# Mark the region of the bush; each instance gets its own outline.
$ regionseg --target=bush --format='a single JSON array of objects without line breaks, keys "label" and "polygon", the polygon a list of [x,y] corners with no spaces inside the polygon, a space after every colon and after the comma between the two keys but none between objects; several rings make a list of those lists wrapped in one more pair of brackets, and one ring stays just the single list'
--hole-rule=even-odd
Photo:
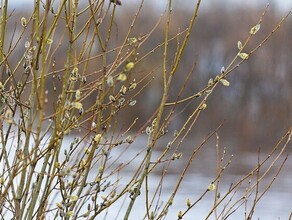
[{"label": "bush", "polygon": [[[191,69],[185,78],[181,87],[172,91],[182,57],[198,15],[200,0],[195,6],[188,25],[173,35],[169,33],[173,22],[171,1],[169,1],[167,10],[152,29],[145,34],[134,35],[137,22],[144,6],[142,1],[129,23],[124,23],[122,27],[117,27],[115,21],[121,1],[94,1],[84,4],[79,1],[60,1],[59,5],[36,0],[33,11],[17,20],[13,34],[8,34],[7,29],[14,15],[8,11],[8,1],[3,2],[2,9],[0,56],[2,75],[0,87],[1,97],[1,176],[0,207],[2,218],[27,219],[94,219],[114,212],[118,219],[127,219],[136,212],[133,207],[138,199],[142,200],[146,209],[142,210],[144,218],[151,219],[174,218],[170,212],[184,181],[188,176],[188,171],[200,151],[204,151],[206,143],[215,137],[216,165],[216,174],[209,183],[204,183],[205,189],[197,199],[186,198],[185,209],[178,212],[176,219],[181,219],[212,192],[215,196],[206,218],[214,215],[216,219],[226,219],[249,201],[251,205],[244,218],[251,219],[257,204],[277,177],[288,157],[280,157],[288,148],[291,137],[291,128],[275,146],[266,158],[258,160],[256,166],[226,190],[220,191],[219,184],[227,167],[231,164],[233,156],[227,153],[228,149],[220,147],[218,132],[222,124],[189,149],[187,154],[182,154],[182,142],[191,139],[190,134],[194,126],[200,127],[198,119],[208,107],[209,97],[215,96],[219,86],[230,86],[229,75],[243,63],[251,59],[260,47],[264,46],[273,34],[278,30],[289,14],[281,20],[273,30],[252,50],[247,50],[247,46],[256,36],[266,12],[261,15],[257,23],[252,26],[244,42],[237,41],[238,50],[229,64],[219,70],[216,76],[212,78],[192,95],[185,98],[181,98],[195,67]],[[147,98],[144,92],[145,88],[157,86],[160,88],[154,91],[155,97],[160,102],[153,111],[144,116],[135,103],[144,103]],[[164,183],[170,168],[185,159],[185,161],[172,190],[165,192]],[[159,25],[164,25],[164,40],[146,52],[142,47]],[[158,68],[146,62],[149,57],[159,55],[159,50],[163,51]],[[175,119],[181,113],[188,114],[186,120],[177,125]],[[276,160],[282,162],[272,177],[267,176],[275,167]],[[260,191],[259,186],[263,180],[269,181],[267,186]],[[185,112],[181,105],[192,106],[191,111]],[[143,66],[150,66],[152,71],[146,72]],[[172,46],[176,47],[174,55],[169,51]],[[244,185],[247,190],[239,191]],[[241,194],[238,198],[234,194]]]}]

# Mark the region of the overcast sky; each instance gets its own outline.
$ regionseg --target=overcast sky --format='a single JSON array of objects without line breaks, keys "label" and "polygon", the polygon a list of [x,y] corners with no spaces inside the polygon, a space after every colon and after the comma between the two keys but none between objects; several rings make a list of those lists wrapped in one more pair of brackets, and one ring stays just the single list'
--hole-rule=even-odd
[{"label": "overcast sky", "polygon": [[[202,8],[208,7],[212,7],[213,3],[219,4],[223,7],[226,7],[232,9],[232,8],[241,7],[264,7],[268,2],[273,7],[277,7],[277,8],[285,11],[289,11],[292,10],[292,0],[202,0],[201,4]],[[22,8],[25,3],[25,6],[29,8],[33,5],[34,0],[9,0],[9,5],[10,3],[12,7],[17,8],[18,6],[22,6]],[[169,0],[145,0],[145,3],[151,4],[155,7],[157,7],[161,9],[164,8],[168,1]],[[186,8],[190,8],[189,4],[193,5],[197,2],[193,0],[173,0],[173,5],[178,4]],[[124,6],[125,5],[130,5],[141,2],[141,0],[121,0]],[[81,2],[85,0],[81,0],[80,2]]]},{"label": "overcast sky", "polygon": [[[215,4],[220,5],[221,7],[233,9],[233,8],[242,7],[248,7],[246,8],[253,7],[258,7],[263,8],[269,3],[271,7],[275,7],[278,9],[289,11],[292,10],[292,0],[202,0],[201,3],[202,8],[206,8],[211,7]],[[197,1],[191,0],[173,0],[173,4],[177,4],[181,5],[186,8],[190,8],[188,4],[196,4]],[[165,6],[168,1],[169,0],[158,0],[160,1],[154,0],[147,0],[155,3],[161,5],[161,6]],[[123,0],[126,1],[139,1],[137,0]]]}]

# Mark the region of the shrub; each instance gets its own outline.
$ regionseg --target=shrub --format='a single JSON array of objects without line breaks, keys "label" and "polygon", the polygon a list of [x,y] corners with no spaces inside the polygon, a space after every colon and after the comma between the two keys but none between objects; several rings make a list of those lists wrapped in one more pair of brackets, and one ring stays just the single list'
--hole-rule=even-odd
[{"label": "shrub", "polygon": [[[245,217],[250,220],[258,202],[271,186],[287,159],[289,154],[282,160],[281,156],[289,146],[291,135],[291,128],[275,146],[266,158],[258,160],[257,165],[240,179],[219,195],[219,184],[226,169],[231,164],[233,156],[220,147],[218,131],[222,124],[209,134],[197,145],[192,146],[187,156],[181,153],[182,142],[188,139],[192,128],[198,123],[197,119],[208,109],[209,96],[216,96],[216,91],[219,86],[230,86],[229,75],[243,63],[251,59],[259,48],[265,45],[272,35],[278,30],[289,14],[252,50],[247,50],[247,46],[256,36],[267,10],[265,10],[256,24],[252,25],[245,41],[241,42],[233,39],[239,50],[229,64],[219,70],[216,76],[212,78],[192,95],[186,98],[181,98],[194,68],[189,71],[181,87],[170,96],[170,92],[185,49],[197,18],[201,1],[198,1],[189,20],[189,25],[174,35],[169,34],[173,20],[171,1],[168,1],[168,8],[152,29],[145,34],[135,35],[136,22],[144,6],[142,0],[130,22],[116,28],[116,14],[123,1],[90,1],[84,5],[79,0],[71,1],[62,0],[54,4],[50,1],[43,2],[36,0],[32,12],[17,20],[14,31],[10,36],[7,32],[7,27],[12,24],[13,13],[8,11],[8,1],[4,1],[2,5],[0,56],[2,75],[0,87],[1,97],[1,134],[0,209],[2,218],[27,219],[76,219],[80,218],[93,219],[115,210],[118,219],[127,218],[136,211],[132,208],[140,197],[145,204],[144,219],[161,219],[167,217],[191,165],[209,140],[215,137],[216,165],[217,172],[210,182],[205,183],[205,189],[196,200],[186,198],[185,210],[178,211],[177,218],[181,219],[210,193],[215,192],[213,201],[206,218],[214,214],[217,219],[226,219],[242,206],[251,200],[252,204]],[[144,89],[158,84],[160,89],[154,91],[159,102],[157,108],[147,116],[139,114],[139,109],[135,110],[137,102],[145,102]],[[164,181],[168,174],[169,168],[182,160],[186,161],[170,193],[164,193]],[[164,25],[164,41],[145,52],[142,47],[159,25]],[[174,118],[181,112],[186,113],[179,106],[196,102],[180,127],[176,126]],[[150,72],[143,72],[143,64],[149,66],[146,60],[163,49],[159,67],[152,66]],[[282,162],[271,180],[267,174],[274,169],[277,160]],[[258,187],[264,178],[269,180],[268,184],[261,192]],[[239,198],[234,197],[243,185],[247,188]],[[176,45],[176,51],[172,55],[169,48]],[[147,118],[141,125],[136,121]],[[122,29],[120,36],[117,29]],[[255,193],[254,200],[250,197]],[[120,37],[117,41],[116,34]]]}]

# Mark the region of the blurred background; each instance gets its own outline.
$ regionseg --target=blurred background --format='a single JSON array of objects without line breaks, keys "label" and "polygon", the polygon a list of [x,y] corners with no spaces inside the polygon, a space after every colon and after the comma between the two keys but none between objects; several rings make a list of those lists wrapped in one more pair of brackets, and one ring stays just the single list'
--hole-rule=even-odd
[{"label": "blurred background", "polygon": [[[287,131],[292,121],[292,64],[291,60],[292,42],[292,20],[291,15],[280,29],[246,62],[234,71],[228,79],[230,83],[229,87],[220,86],[208,102],[208,109],[200,116],[199,127],[194,129],[192,133],[205,135],[224,121],[224,126],[220,131],[223,138],[232,144],[232,148],[242,151],[256,150],[260,147],[264,150],[270,147]],[[227,66],[237,52],[237,41],[243,41],[247,38],[250,28],[256,24],[260,16],[266,7],[267,2],[263,0],[256,1],[214,0],[202,1],[197,21],[184,54],[171,90],[175,92],[183,85],[186,76],[195,63],[194,72],[190,78],[182,98],[187,97],[197,92],[205,86],[210,78],[219,74],[222,66]],[[146,97],[147,103],[138,101],[136,108],[132,108],[133,112],[129,112],[129,108],[125,113],[140,118],[137,128],[145,123],[158,106],[161,91],[161,66],[163,49],[161,48],[136,66],[132,76],[137,79],[154,70],[155,79],[151,86],[146,88],[140,97]],[[271,32],[277,24],[292,8],[292,1],[269,1],[270,5],[261,25],[261,29],[247,46],[246,51],[251,50]],[[146,34],[153,28],[160,16],[166,10],[167,0],[147,0],[134,28],[132,37],[138,37]],[[117,7],[117,15],[115,19],[115,38],[112,38],[113,46],[118,45],[123,41],[140,2],[136,0],[124,0],[121,7]],[[169,36],[173,36],[187,27],[192,14],[196,1],[187,0],[181,1],[173,1],[173,13]],[[165,20],[163,20],[139,51],[141,57],[164,41]],[[10,1],[10,10],[15,9],[13,18],[19,19],[23,16],[29,16],[33,5],[33,1]],[[190,104],[179,107],[186,110],[176,117],[173,129],[178,129],[198,103],[194,102]],[[67,51],[66,45],[61,45],[61,51],[55,56],[56,65],[62,68],[63,59],[62,55]],[[169,45],[169,67],[176,50],[177,44],[176,40]],[[12,59],[18,60],[25,49],[19,47]],[[10,20],[10,28],[7,35],[12,36],[15,21]],[[91,65],[93,72],[98,64],[94,61]],[[168,101],[174,101],[175,97],[170,97]],[[84,25],[80,22],[80,28]],[[58,40],[58,32],[55,36]],[[22,41],[26,40],[24,35]]]},{"label": "blurred background", "polygon": [[[252,158],[256,160],[259,146],[262,152],[268,152],[292,125],[292,30],[292,16],[290,16],[277,32],[270,38],[268,42],[257,51],[228,77],[230,87],[219,86],[207,103],[208,107],[200,117],[189,138],[189,143],[196,143],[201,141],[203,137],[224,122],[224,126],[220,129],[220,144],[229,148],[232,154],[239,155],[236,159],[241,164],[234,168],[233,173],[244,173],[258,161],[250,162]],[[196,24],[193,30],[171,89],[175,93],[184,84],[184,80],[195,63],[195,68],[193,74],[188,81],[186,91],[182,94],[182,98],[195,94],[207,84],[209,79],[219,74],[222,66],[226,67],[238,52],[237,41],[243,41],[248,37],[250,28],[257,23],[267,4],[265,0],[241,0],[203,0]],[[141,78],[150,71],[155,71],[156,80],[139,95],[136,107],[123,113],[126,124],[128,118],[132,119],[139,116],[138,128],[146,122],[158,106],[161,92],[161,64],[163,53],[162,47],[136,66],[133,73],[137,79]],[[264,18],[259,31],[247,46],[246,51],[252,50],[260,42],[276,27],[279,22],[292,8],[292,1],[278,0],[269,1],[270,5]],[[141,14],[134,28],[132,37],[142,36],[150,31],[166,8],[167,0],[146,0]],[[117,14],[115,18],[115,28],[116,36],[114,44],[118,46],[123,39],[141,1],[135,0],[121,0],[123,6],[117,7]],[[173,0],[173,6],[172,23],[170,29],[170,36],[173,36],[187,27],[196,3],[192,0]],[[274,219],[279,216],[287,219],[287,211],[292,210],[287,198],[291,195],[289,168],[291,164],[291,159],[282,177],[287,176],[280,182],[282,189],[285,189],[286,201],[282,194],[272,195],[278,206],[274,206],[275,214],[263,219]],[[163,20],[139,51],[142,56],[164,41],[165,24]],[[11,1],[10,10],[15,9],[14,16],[19,21],[22,16],[29,16],[34,2],[30,1]],[[175,123],[168,129],[172,130],[179,129],[198,103],[194,101],[188,105],[184,104],[178,107],[185,110],[176,116]],[[200,171],[206,175],[215,171],[199,162],[195,165],[206,170]],[[176,53],[177,41],[170,42],[169,51],[170,57]],[[63,63],[62,51],[56,56],[57,66]],[[11,59],[19,60],[25,49],[24,47]],[[210,151],[205,151],[205,156],[210,159],[212,168],[215,163],[214,158],[206,156]],[[7,35],[11,35],[14,29],[12,20],[11,25]],[[188,144],[181,150],[188,153]],[[175,98],[170,96],[169,100],[174,102]],[[97,68],[93,62],[90,67]],[[66,54],[66,44],[63,48]],[[144,101],[139,103],[139,97]],[[271,204],[263,207],[270,208]]]}]

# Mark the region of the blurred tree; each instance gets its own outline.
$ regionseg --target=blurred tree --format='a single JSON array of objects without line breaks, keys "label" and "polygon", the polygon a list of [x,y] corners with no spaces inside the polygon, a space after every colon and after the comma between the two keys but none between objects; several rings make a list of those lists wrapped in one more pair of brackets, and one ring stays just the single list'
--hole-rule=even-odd
[{"label": "blurred tree", "polygon": [[[224,120],[228,121],[223,130],[228,138],[234,140],[235,145],[243,149],[252,149],[260,143],[265,144],[270,144],[272,140],[276,140],[291,124],[292,118],[292,107],[291,103],[292,97],[292,80],[290,56],[292,49],[292,43],[290,39],[292,35],[292,28],[291,19],[288,19],[283,28],[262,48],[254,54],[252,58],[245,63],[230,76],[229,80],[231,84],[229,88],[218,90],[211,100],[206,112],[201,116],[203,121],[207,119],[210,123],[205,123],[205,127],[200,127],[199,131],[205,134]],[[176,84],[172,85],[173,92],[184,82],[185,77],[195,63],[195,73],[190,77],[183,98],[193,94],[207,84],[208,80],[218,74],[222,66],[227,65],[237,52],[237,41],[246,38],[250,29],[257,21],[262,11],[255,9],[246,14],[246,9],[240,8],[229,10],[215,6],[201,11],[199,15],[196,28],[190,37],[192,38],[187,47],[179,69],[180,74],[176,74]],[[159,46],[150,57],[145,59],[142,65],[137,64],[134,74],[136,81],[152,71],[156,78],[161,77],[161,62],[163,55],[163,47]],[[145,118],[140,118],[137,127],[146,122],[149,116],[148,112],[152,112],[156,107],[157,90],[161,89],[161,81],[157,80],[140,95],[148,98],[142,103],[136,103],[137,107]],[[136,20],[137,24],[132,32],[138,37],[149,32],[153,27],[160,14],[149,5],[145,5],[140,17]],[[131,23],[124,21],[132,20],[135,15],[135,9],[126,6],[123,11],[118,11],[118,17],[115,21],[116,29],[114,41],[121,41],[126,35],[129,27],[123,25]],[[270,32],[281,18],[280,13],[270,11],[264,18],[260,32],[256,35],[247,49],[252,49],[266,34]],[[147,42],[141,47],[139,56],[142,56],[163,42],[164,37],[163,24],[157,26]],[[173,21],[170,30],[170,37],[187,27],[187,21],[188,11],[174,10],[172,16]],[[175,56],[178,41],[169,42],[169,49]],[[95,61],[88,64],[93,72],[101,67],[101,63]],[[18,60],[25,49],[16,52],[7,60]],[[55,58],[56,62],[56,68],[64,68],[58,65],[62,60],[62,53],[58,53]],[[26,13],[16,10],[14,18],[20,18]],[[101,33],[107,34],[107,24],[100,27]],[[187,111],[192,111],[192,106],[179,105]],[[177,117],[177,123],[186,116],[182,114]],[[65,53],[67,45],[60,45]],[[12,36],[13,28],[6,34]],[[56,34],[56,38],[61,37],[62,32]],[[78,30],[83,27],[81,23],[77,26]],[[121,6],[121,0],[115,3]],[[123,114],[129,114],[129,110]],[[134,116],[137,112],[131,112]],[[25,41],[25,36],[21,39]],[[95,77],[92,73],[90,77]]]},{"label": "blurred tree", "polygon": [[118,5],[122,5],[120,0],[110,0],[112,3],[116,3]]}]

